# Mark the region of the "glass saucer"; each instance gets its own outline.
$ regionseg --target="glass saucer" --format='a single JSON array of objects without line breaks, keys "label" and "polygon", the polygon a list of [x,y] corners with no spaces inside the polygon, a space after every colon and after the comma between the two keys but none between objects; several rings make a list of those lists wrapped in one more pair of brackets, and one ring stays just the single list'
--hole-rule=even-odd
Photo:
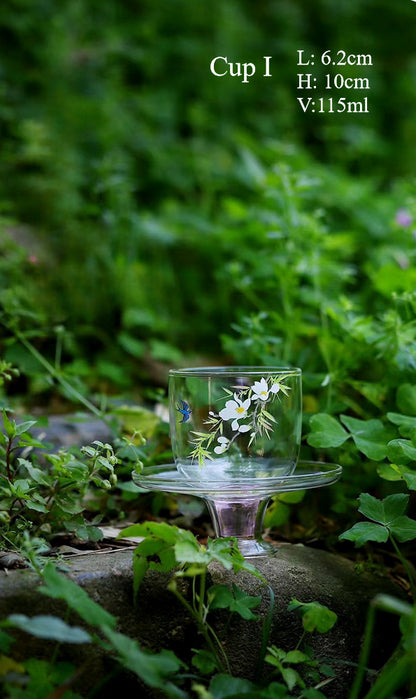
[{"label": "glass saucer", "polygon": [[237,537],[239,548],[245,557],[276,554],[276,549],[262,539],[261,534],[264,516],[269,501],[272,496],[282,492],[317,488],[330,485],[339,480],[342,472],[341,466],[330,463],[306,461],[300,461],[291,475],[251,478],[237,478],[213,481],[195,479],[191,480],[178,471],[175,464],[162,465],[144,468],[140,474],[133,474],[133,480],[139,487],[146,490],[186,494],[202,498],[206,503],[212,519],[215,533],[219,537]]}]

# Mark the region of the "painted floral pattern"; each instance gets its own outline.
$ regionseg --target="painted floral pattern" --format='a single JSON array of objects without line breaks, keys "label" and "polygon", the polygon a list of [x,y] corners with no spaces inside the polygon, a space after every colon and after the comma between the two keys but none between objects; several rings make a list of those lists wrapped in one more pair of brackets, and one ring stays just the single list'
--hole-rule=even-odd
[{"label": "painted floral pattern", "polygon": [[[202,465],[206,459],[214,459],[213,454],[220,455],[226,453],[241,435],[249,433],[248,449],[259,436],[269,438],[277,424],[275,417],[267,410],[266,406],[283,396],[287,396],[290,389],[279,376],[273,376],[256,381],[250,386],[236,386],[233,391],[223,387],[227,399],[223,408],[217,413],[210,410],[208,418],[204,423],[209,427],[208,432],[191,432],[193,450],[190,455]],[[225,437],[224,430],[229,436]]]}]

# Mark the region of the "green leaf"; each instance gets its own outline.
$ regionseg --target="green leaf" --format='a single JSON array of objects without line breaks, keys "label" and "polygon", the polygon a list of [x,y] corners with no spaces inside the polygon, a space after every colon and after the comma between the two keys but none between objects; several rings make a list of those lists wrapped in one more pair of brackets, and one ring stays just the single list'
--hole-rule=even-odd
[{"label": "green leaf", "polygon": [[284,659],[284,662],[296,664],[310,661],[310,657],[301,651],[298,650],[288,651]]},{"label": "green leaf", "polygon": [[145,522],[132,525],[122,530],[117,538],[132,537],[141,537],[154,536],[162,539],[167,543],[173,545],[177,539],[178,527],[162,522]]},{"label": "green leaf", "polygon": [[302,696],[301,694],[302,699],[327,699],[327,695],[312,687],[311,688],[305,689],[302,692]]},{"label": "green leaf", "polygon": [[399,464],[407,464],[412,461],[416,461],[416,449],[409,440],[401,439],[394,439],[389,442],[387,446],[387,457],[391,462]]},{"label": "green leaf", "polygon": [[53,564],[48,562],[43,571],[42,578],[45,584],[38,589],[48,596],[54,598],[63,599],[71,609],[77,612],[85,622],[94,626],[100,626],[105,625],[111,627],[116,627],[116,618],[89,597],[85,590],[68,578],[58,573]]},{"label": "green leaf", "polygon": [[370,459],[375,461],[379,461],[385,458],[387,450],[387,443],[392,435],[390,431],[386,429],[382,422],[376,419],[366,420],[361,420],[341,414],[340,418],[342,422],[348,429],[351,433],[354,441],[358,449]]},{"label": "green leaf", "polygon": [[360,547],[369,541],[385,542],[388,540],[389,534],[387,527],[373,522],[360,522],[353,525],[353,527],[342,533],[339,537],[340,540],[349,540],[354,542],[356,547]]},{"label": "green leaf", "polygon": [[304,490],[297,490],[295,491],[285,492],[278,495],[277,494],[277,498],[280,502],[292,504],[297,504],[302,501],[305,495],[306,491]]},{"label": "green leaf", "polygon": [[412,417],[410,416],[392,412],[387,412],[387,417],[391,422],[399,427],[399,431],[402,437],[410,437],[411,432],[416,428],[416,417]]},{"label": "green leaf", "polygon": [[313,447],[324,448],[339,447],[348,439],[350,435],[335,418],[328,414],[323,413],[319,413],[312,416],[310,420],[311,431],[307,438],[308,443]]},{"label": "green leaf", "polygon": [[25,468],[32,480],[39,484],[48,486],[51,480],[46,473],[39,469],[34,467],[31,462],[23,458],[19,458],[18,461],[19,466],[23,466]]},{"label": "green leaf", "polygon": [[409,499],[409,495],[403,494],[395,494],[388,496],[381,501],[367,493],[361,493],[359,497],[360,506],[357,510],[370,519],[385,525],[389,524],[396,518],[404,514]]},{"label": "green leaf", "polygon": [[400,542],[405,542],[416,538],[416,521],[404,515],[396,518],[394,522],[389,526],[389,528],[393,536]]},{"label": "green leaf", "polygon": [[227,585],[217,584],[210,587],[208,591],[208,597],[209,605],[211,609],[229,608],[234,598],[231,589]]},{"label": "green leaf", "polygon": [[396,398],[397,405],[400,411],[405,414],[410,415],[416,416],[416,385],[406,383],[398,387]]},{"label": "green leaf", "polygon": [[43,513],[47,513],[48,511],[46,505],[40,502],[33,499],[27,499],[25,502],[26,507],[29,509]]},{"label": "green leaf", "polygon": [[280,501],[280,497],[278,498],[276,497],[271,507],[268,508],[265,515],[264,525],[266,528],[273,527],[279,527],[283,525],[289,519],[291,510],[289,506],[284,503]]},{"label": "green leaf", "polygon": [[148,561],[145,557],[138,554],[136,549],[133,555],[133,570],[134,580],[133,585],[134,599],[136,599],[140,586],[142,582],[149,567]]},{"label": "green leaf", "polygon": [[404,470],[403,470],[402,474],[407,486],[410,490],[416,490],[416,473],[412,471]]},{"label": "green leaf", "polygon": [[256,597],[248,595],[241,589],[233,583],[232,590],[225,585],[215,585],[209,588],[208,593],[209,607],[213,609],[228,608],[231,612],[235,612],[245,619],[254,619],[259,618],[250,611],[261,603],[261,597]]},{"label": "green leaf", "polygon": [[378,465],[377,470],[378,475],[385,480],[393,482],[403,480],[401,469],[404,467],[400,467],[395,464],[385,463]]},{"label": "green leaf", "polygon": [[48,615],[38,615],[31,618],[21,614],[14,614],[7,617],[7,622],[12,626],[20,629],[37,637],[62,642],[81,644],[91,642],[91,637],[85,630],[78,627],[73,627],[68,625],[60,618]]},{"label": "green leaf", "polygon": [[[8,633],[4,631],[0,628],[0,649],[2,653],[8,653],[12,644],[14,643],[16,639],[12,638]],[[1,676],[1,671],[0,674]]]},{"label": "green leaf", "polygon": [[236,698],[253,691],[255,687],[251,681],[241,678],[223,674],[218,674],[213,677],[209,686],[209,693],[216,699],[227,699],[227,697],[236,697]]},{"label": "green leaf", "polygon": [[337,621],[337,614],[325,606],[317,602],[304,603],[294,599],[292,599],[288,606],[288,611],[297,610],[301,615],[304,629],[309,632],[316,631],[324,633],[331,629]]},{"label": "green leaf", "polygon": [[16,425],[15,430],[15,432],[16,436],[21,435],[31,429],[31,427],[32,427],[37,424],[37,423],[36,419],[35,421],[27,421]]},{"label": "green leaf", "polygon": [[55,497],[55,501],[54,505],[64,512],[65,514],[69,514],[74,515],[83,512],[84,508],[82,504],[78,502],[77,498],[71,497],[65,494],[57,494]]},{"label": "green leaf", "polygon": [[281,674],[290,692],[291,692],[297,683],[302,689],[305,685],[298,672],[292,668],[281,668]]},{"label": "green leaf", "polygon": [[380,465],[377,469],[377,473],[383,478],[388,481],[397,481],[404,480],[409,490],[416,490],[416,472],[408,469],[405,465],[389,464],[385,463]]},{"label": "green leaf", "polygon": [[243,590],[233,583],[234,600],[230,606],[230,611],[238,613],[243,619],[249,620],[258,618],[258,616],[252,613],[251,609],[258,607],[261,602],[261,596],[251,596],[246,594]]},{"label": "green leaf", "polygon": [[174,548],[175,556],[178,563],[209,563],[209,556],[205,550],[199,545],[195,538],[191,539],[184,538],[175,542]]},{"label": "green leaf", "polygon": [[117,632],[109,627],[103,627],[103,632],[117,652],[123,665],[130,670],[146,683],[152,687],[161,689],[175,696],[182,697],[186,695],[178,688],[168,681],[169,677],[174,675],[180,670],[182,663],[174,654],[173,652],[164,650],[158,653],[149,653],[141,650],[137,641]]},{"label": "green leaf", "polygon": [[16,434],[16,425],[14,421],[11,421],[8,417],[7,412],[4,408],[3,413],[3,426],[6,431],[7,435],[9,438],[13,438]]},{"label": "green leaf", "polygon": [[192,663],[200,673],[204,675],[211,674],[217,667],[217,662],[214,654],[210,651],[203,649],[193,649],[194,653],[192,659]]}]

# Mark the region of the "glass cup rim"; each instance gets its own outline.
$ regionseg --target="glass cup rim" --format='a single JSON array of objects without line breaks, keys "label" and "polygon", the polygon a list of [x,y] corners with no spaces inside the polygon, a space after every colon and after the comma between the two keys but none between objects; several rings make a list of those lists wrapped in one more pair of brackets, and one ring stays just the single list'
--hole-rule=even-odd
[{"label": "glass cup rim", "polygon": [[301,376],[302,372],[301,368],[288,366],[263,366],[238,365],[234,366],[218,366],[196,367],[191,367],[175,369],[169,369],[169,377],[212,377],[213,375],[224,376],[235,376],[241,374],[254,377],[273,374],[285,375],[290,376],[290,375]]}]

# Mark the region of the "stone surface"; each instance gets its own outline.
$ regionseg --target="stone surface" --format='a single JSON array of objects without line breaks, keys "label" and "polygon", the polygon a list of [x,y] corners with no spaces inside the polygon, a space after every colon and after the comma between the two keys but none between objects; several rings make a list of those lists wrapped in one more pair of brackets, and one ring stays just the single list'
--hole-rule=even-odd
[{"label": "stone surface", "polygon": [[[269,643],[288,650],[295,648],[302,631],[301,621],[297,614],[285,610],[293,597],[303,602],[318,601],[338,613],[338,622],[328,634],[313,634],[310,642],[317,656],[333,664],[338,676],[331,684],[328,695],[339,699],[347,697],[355,670],[349,664],[357,661],[369,601],[380,591],[400,596],[400,591],[386,580],[367,574],[358,575],[351,561],[326,552],[297,545],[283,544],[274,558],[257,558],[252,560],[274,591],[276,601]],[[90,596],[118,618],[120,631],[138,640],[143,647],[156,651],[167,647],[189,662],[192,648],[200,647],[201,643],[192,621],[167,588],[168,576],[154,571],[147,574],[140,590],[137,606],[133,606],[132,583],[132,551],[118,551],[113,553],[96,553],[69,558],[70,577],[84,588]],[[217,612],[215,622],[219,635],[225,633],[225,644],[234,674],[254,678],[261,639],[262,620],[268,613],[270,596],[268,588],[252,575],[225,571],[220,565],[211,565],[210,569],[211,583],[236,583],[250,594],[262,596],[262,603],[257,611],[262,619],[258,621],[247,621],[235,616],[225,630],[222,612]],[[39,592],[35,574],[27,570],[0,572],[0,619],[12,613],[33,614],[64,614],[64,606],[60,601],[47,598]],[[86,662],[86,669],[78,686],[80,692],[95,686],[114,668],[108,658],[102,656],[101,652],[89,646],[71,646],[63,644],[59,655],[80,665]],[[397,642],[397,619],[386,615],[380,620],[371,667],[380,667]],[[53,644],[22,634],[17,650],[20,657],[50,657]],[[100,699],[113,696],[120,682],[120,675],[99,692]],[[123,674],[123,691],[137,692],[137,681]],[[140,697],[147,698],[161,696],[156,692],[141,687]],[[74,615],[72,623],[80,622]]]}]

